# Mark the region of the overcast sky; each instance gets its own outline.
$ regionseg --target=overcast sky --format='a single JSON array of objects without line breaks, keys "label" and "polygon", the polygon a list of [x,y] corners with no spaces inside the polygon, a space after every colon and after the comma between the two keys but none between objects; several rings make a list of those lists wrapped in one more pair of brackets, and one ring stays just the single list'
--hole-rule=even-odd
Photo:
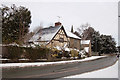
[{"label": "overcast sky", "polygon": [[58,17],[56,16],[61,16],[60,22],[61,22],[66,29],[70,30],[72,25],[74,26],[74,30],[75,30],[82,24],[84,24],[88,22],[91,26],[92,27],[96,30],[100,32],[101,34],[112,35],[118,43],[118,2],[117,2],[113,0],[108,0],[102,1],[104,0],[99,0],[95,2],[94,0],[89,0],[89,2],[86,0],[85,1],[81,0],[79,1],[75,0],[74,2],[72,1],[65,1],[57,2],[53,0],[51,2],[46,0],[47,1],[33,1],[35,2],[30,1],[28,2],[23,0],[20,2],[15,1],[17,2],[12,1],[14,2],[4,2],[3,4],[10,5],[14,3],[15,4],[18,6],[22,5],[23,6],[27,7],[31,12],[32,17],[32,21],[30,29],[31,31],[36,27],[40,25],[40,23],[42,23],[44,27],[48,27],[50,25],[54,25],[54,23],[58,21]]}]

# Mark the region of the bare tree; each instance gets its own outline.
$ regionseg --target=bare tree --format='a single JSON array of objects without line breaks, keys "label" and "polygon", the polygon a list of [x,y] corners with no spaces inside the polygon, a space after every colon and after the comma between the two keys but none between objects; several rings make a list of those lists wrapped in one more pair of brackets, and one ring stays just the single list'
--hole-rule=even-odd
[{"label": "bare tree", "polygon": [[33,32],[31,32],[27,33],[24,37],[24,43],[27,44],[30,39],[34,34]]},{"label": "bare tree", "polygon": [[43,23],[41,22],[40,21],[40,25],[36,27],[33,31],[33,33],[37,33],[39,31],[41,33],[43,27]]},{"label": "bare tree", "polygon": [[88,23],[84,24],[82,24],[78,29],[77,27],[78,33],[82,36],[80,37],[84,36],[81,34],[87,29],[88,29],[89,26],[90,28],[90,24]]},{"label": "bare tree", "polygon": [[33,35],[37,33],[38,32],[41,34],[43,26],[41,21],[40,26],[38,26],[32,31],[34,32],[28,32],[24,37],[24,43],[27,43]]},{"label": "bare tree", "polygon": [[85,39],[83,40],[87,39],[91,40],[92,36],[95,31],[94,28],[90,27],[89,27],[83,31],[82,35],[82,39]]}]

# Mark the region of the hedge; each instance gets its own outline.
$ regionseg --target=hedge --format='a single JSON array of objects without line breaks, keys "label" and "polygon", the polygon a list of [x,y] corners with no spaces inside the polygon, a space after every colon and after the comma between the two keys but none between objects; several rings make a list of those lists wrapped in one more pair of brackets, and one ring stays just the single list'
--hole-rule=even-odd
[{"label": "hedge", "polygon": [[36,47],[38,48],[26,47],[11,46],[10,46],[4,46],[6,49],[6,53],[4,50],[5,54],[3,53],[2,52],[2,57],[5,58],[11,59],[17,61],[19,59],[23,58],[32,60],[41,59],[46,59],[44,58],[48,59],[48,56],[50,53],[51,52],[49,48],[42,48],[38,47],[40,48]]}]

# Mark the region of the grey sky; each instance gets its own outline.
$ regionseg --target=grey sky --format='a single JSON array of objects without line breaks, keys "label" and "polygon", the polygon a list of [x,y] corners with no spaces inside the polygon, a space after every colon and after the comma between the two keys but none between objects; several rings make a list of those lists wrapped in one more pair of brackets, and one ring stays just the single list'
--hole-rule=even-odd
[{"label": "grey sky", "polygon": [[[119,16],[118,23],[119,26],[118,27],[118,44],[120,47],[120,18]],[[119,1],[118,10],[118,15],[120,16],[120,3]]]},{"label": "grey sky", "polygon": [[89,1],[83,2],[76,2],[67,1],[59,2],[51,1],[53,2],[45,1],[47,2],[42,1],[36,2],[8,2],[2,3],[8,5],[9,5],[14,3],[19,6],[20,5],[27,7],[31,11],[32,15],[32,23],[30,29],[31,30],[32,30],[37,26],[39,26],[42,21],[44,27],[46,27],[50,25],[54,25],[55,22],[59,20],[58,19],[57,16],[61,16],[61,20],[60,21],[62,22],[63,26],[69,30],[70,30],[73,24],[75,31],[77,27],[78,27],[82,24],[84,24],[88,22],[94,28],[102,34],[112,35],[115,39],[117,42],[118,40],[118,3],[113,1],[111,2],[104,2],[99,0],[98,2],[94,2],[95,1],[91,0],[92,2],[87,2]]}]

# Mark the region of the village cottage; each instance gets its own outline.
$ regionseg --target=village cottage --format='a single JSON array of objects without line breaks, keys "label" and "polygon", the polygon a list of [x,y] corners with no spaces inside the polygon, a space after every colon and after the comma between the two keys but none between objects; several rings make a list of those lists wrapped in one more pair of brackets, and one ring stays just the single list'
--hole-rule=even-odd
[{"label": "village cottage", "polygon": [[80,38],[74,34],[69,31],[65,30],[61,23],[60,22],[56,22],[55,25],[56,26],[52,26],[38,30],[38,33],[37,31],[29,41],[31,43],[37,44],[40,45],[45,45],[45,46],[50,48],[51,47],[58,47],[62,48],[65,47],[69,48],[76,49],[80,50],[80,47],[81,43],[80,45],[81,38]]},{"label": "village cottage", "polygon": [[80,51],[82,46],[86,52],[86,54],[87,52],[90,57],[91,55],[91,45],[90,40],[82,40],[81,42],[81,38],[69,31],[64,29],[63,25],[59,22],[57,22],[56,21],[55,26],[52,26],[38,30],[31,38],[29,41],[29,43],[33,43],[39,45],[43,45],[49,48],[56,48],[58,49],[67,48],[67,51],[70,51],[70,49],[75,49]]}]

